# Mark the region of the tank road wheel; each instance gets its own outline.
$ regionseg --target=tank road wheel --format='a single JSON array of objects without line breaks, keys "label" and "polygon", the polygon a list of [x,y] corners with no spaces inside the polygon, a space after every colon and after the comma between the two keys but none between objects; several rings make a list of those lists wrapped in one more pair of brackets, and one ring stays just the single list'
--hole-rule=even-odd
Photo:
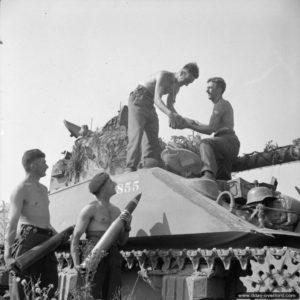
[{"label": "tank road wheel", "polygon": [[[279,249],[271,248],[266,248],[265,256],[263,258],[261,255],[254,260],[250,260],[252,274],[245,277],[239,277],[248,292],[296,292],[300,295],[300,251],[286,248]],[[255,257],[254,252],[253,255]]]}]

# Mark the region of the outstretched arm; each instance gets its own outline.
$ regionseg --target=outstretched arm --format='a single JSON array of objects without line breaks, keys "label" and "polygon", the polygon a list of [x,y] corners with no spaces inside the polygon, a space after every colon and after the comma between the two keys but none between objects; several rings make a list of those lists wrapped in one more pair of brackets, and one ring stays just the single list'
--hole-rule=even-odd
[{"label": "outstretched arm", "polygon": [[186,118],[184,118],[185,122],[185,128],[191,129],[200,133],[209,135],[213,133],[214,131],[213,126],[209,125],[206,125],[194,120]]},{"label": "outstretched arm", "polygon": [[183,124],[182,128],[187,128],[191,129],[200,133],[209,135],[216,131],[216,129],[221,122],[221,120],[224,114],[225,113],[219,110],[217,111],[214,110],[210,118],[209,124],[207,125],[194,120],[188,118],[184,118],[184,126]]}]

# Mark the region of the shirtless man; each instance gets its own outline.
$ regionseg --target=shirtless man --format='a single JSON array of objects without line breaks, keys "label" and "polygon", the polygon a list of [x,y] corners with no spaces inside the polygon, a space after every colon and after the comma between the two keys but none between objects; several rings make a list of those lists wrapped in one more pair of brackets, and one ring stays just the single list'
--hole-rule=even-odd
[{"label": "shirtless man", "polygon": [[[166,71],[160,71],[148,80],[142,83],[130,94],[128,106],[128,139],[126,172],[136,171],[140,158],[140,150],[142,142],[142,157],[144,161],[144,167],[147,167],[147,160],[156,162],[159,166],[160,156],[160,148],[158,136],[159,128],[159,123],[154,104],[164,113],[169,117],[170,126],[173,128],[182,122],[182,117],[177,113],[174,107],[176,96],[182,86],[187,86],[200,76],[198,66],[194,63],[189,63],[182,68],[179,72],[174,73]],[[167,95],[166,105],[162,99],[162,95]]]},{"label": "shirtless man", "polygon": [[[33,149],[25,152],[22,159],[22,163],[26,173],[25,179],[19,184],[13,192],[10,201],[9,217],[5,239],[5,246],[4,257],[7,267],[12,261],[13,257],[19,256],[33,247],[42,243],[51,237],[55,232],[50,224],[49,203],[47,188],[38,181],[46,175],[47,166],[44,153],[37,149]],[[24,278],[29,285],[32,280],[35,284],[40,279],[40,287],[46,287],[53,286],[49,294],[49,299],[51,299],[56,291],[58,282],[57,265],[57,261],[54,253],[50,253],[17,276],[21,277],[21,283]],[[10,292],[11,299],[25,299],[23,287],[11,277]],[[17,232],[18,222],[20,226],[18,233]]]},{"label": "shirtless man", "polygon": [[214,103],[212,114],[208,125],[186,118],[184,118],[185,122],[176,127],[177,129],[189,128],[198,132],[209,135],[214,133],[214,137],[202,140],[200,146],[200,154],[203,166],[201,171],[203,178],[215,180],[216,179],[221,179],[226,180],[231,179],[232,162],[237,158],[240,146],[239,140],[234,131],[234,121],[233,110],[230,102],[223,98],[223,94],[226,88],[226,84],[223,78],[218,77],[214,77],[207,80],[207,88],[208,98]]},{"label": "shirtless man", "polygon": [[[115,193],[116,183],[112,181],[107,173],[103,172],[93,177],[89,185],[90,192],[95,195],[96,199],[84,207],[81,211],[75,226],[71,243],[71,253],[76,271],[77,269],[80,273],[79,241],[84,232],[88,241],[87,245],[83,249],[83,257],[87,256],[114,220],[119,216],[121,212],[119,208],[110,203],[110,199]],[[104,300],[119,299],[121,284],[121,259],[117,244],[124,245],[128,238],[130,229],[131,215],[129,214],[122,219],[127,223],[119,238],[118,243],[112,246],[108,255],[103,258],[100,262],[91,283],[91,293],[94,298]]]}]

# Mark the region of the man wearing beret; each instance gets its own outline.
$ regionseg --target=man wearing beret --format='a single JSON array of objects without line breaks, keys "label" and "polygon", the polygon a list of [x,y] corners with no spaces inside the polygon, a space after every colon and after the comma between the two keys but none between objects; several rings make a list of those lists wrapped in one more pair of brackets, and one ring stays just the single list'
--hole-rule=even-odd
[{"label": "man wearing beret", "polygon": [[[136,89],[131,92],[128,103],[128,136],[127,157],[126,172],[136,171],[141,158],[139,154],[142,154],[143,164],[147,168],[147,161],[156,162],[156,166],[159,166],[160,156],[160,147],[158,135],[159,131],[159,122],[155,107],[156,105],[169,119],[169,123],[172,128],[179,125],[184,120],[176,111],[174,107],[176,97],[179,91],[182,86],[187,86],[199,77],[199,70],[196,63],[188,63],[177,72],[161,71],[153,75],[147,80],[138,85]],[[163,95],[167,95],[166,105],[162,99]]]},{"label": "man wearing beret", "polygon": [[[89,190],[97,198],[84,207],[80,213],[75,226],[71,243],[71,253],[75,267],[80,273],[79,241],[84,232],[86,235],[87,243],[82,251],[85,258],[94,247],[114,220],[119,216],[121,212],[119,208],[110,203],[110,199],[116,192],[116,183],[111,179],[107,173],[101,172],[93,177],[89,185]],[[118,242],[109,249],[109,254],[102,259],[99,264],[91,283],[91,293],[94,299],[108,300],[113,299],[120,299],[121,279],[121,258],[117,244],[124,245],[128,239],[130,228],[131,216],[129,213],[125,218],[126,225],[120,234]]]},{"label": "man wearing beret", "polygon": [[[4,257],[7,267],[12,261],[13,257],[19,256],[25,252],[49,239],[55,232],[50,224],[49,201],[47,188],[38,181],[46,175],[47,166],[44,153],[38,149],[33,149],[25,152],[22,159],[22,163],[26,173],[25,179],[14,190],[10,199],[10,203],[9,218],[5,238],[5,244]],[[31,282],[36,283],[40,281],[39,288],[50,288],[49,295],[49,300],[53,297],[58,285],[57,260],[53,251],[41,259],[22,272],[21,274],[16,274],[22,279],[18,282],[12,276],[10,282],[10,299],[14,300],[19,299],[26,299],[24,293],[24,288],[31,290],[30,286]],[[20,227],[17,235],[18,222]]]}]

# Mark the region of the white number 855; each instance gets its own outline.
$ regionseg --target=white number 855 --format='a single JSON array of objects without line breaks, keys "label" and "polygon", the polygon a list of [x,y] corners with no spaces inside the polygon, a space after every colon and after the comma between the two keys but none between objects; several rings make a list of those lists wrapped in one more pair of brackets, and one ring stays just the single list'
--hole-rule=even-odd
[{"label": "white number 855", "polygon": [[126,193],[134,192],[139,190],[139,181],[137,180],[133,181],[132,181],[124,183],[119,183],[116,188],[116,190],[117,194]]}]

